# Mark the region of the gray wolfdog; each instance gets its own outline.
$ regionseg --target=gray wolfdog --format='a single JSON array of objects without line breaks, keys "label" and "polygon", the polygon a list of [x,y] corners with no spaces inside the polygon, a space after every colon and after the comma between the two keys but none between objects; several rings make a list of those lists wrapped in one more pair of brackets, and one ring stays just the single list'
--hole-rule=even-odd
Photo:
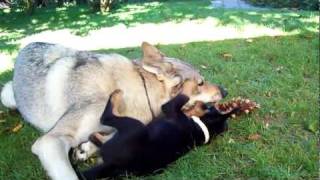
[{"label": "gray wolfdog", "polygon": [[111,137],[116,130],[112,127],[100,125],[99,120],[109,96],[114,90],[120,89],[124,92],[123,97],[127,108],[120,114],[138,119],[146,125],[155,116],[161,114],[161,106],[173,97],[178,94],[179,90],[186,79],[196,80],[199,84],[197,90],[193,92],[191,99],[207,102],[219,101],[223,96],[223,91],[220,87],[203,82],[203,77],[190,65],[177,59],[166,57],[155,47],[147,43],[142,44],[143,57],[137,61],[132,61],[118,54],[102,54],[86,51],[79,51],[63,47],[59,45],[38,42],[29,44],[20,51],[15,63],[13,81],[8,82],[4,87],[1,93],[1,101],[5,106],[18,109],[24,119],[44,133],[32,146],[32,152],[37,155],[50,178],[56,180],[74,180],[78,178],[72,167],[68,157],[69,150],[88,140],[90,134],[94,132],[104,132]]}]

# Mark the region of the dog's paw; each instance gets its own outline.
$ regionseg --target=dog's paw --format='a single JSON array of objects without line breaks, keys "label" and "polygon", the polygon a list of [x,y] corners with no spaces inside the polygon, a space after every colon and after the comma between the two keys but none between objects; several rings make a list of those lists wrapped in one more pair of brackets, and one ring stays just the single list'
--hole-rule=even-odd
[{"label": "dog's paw", "polygon": [[80,161],[85,161],[95,153],[98,149],[92,142],[88,141],[88,142],[83,143],[75,150],[74,155],[75,160]]}]

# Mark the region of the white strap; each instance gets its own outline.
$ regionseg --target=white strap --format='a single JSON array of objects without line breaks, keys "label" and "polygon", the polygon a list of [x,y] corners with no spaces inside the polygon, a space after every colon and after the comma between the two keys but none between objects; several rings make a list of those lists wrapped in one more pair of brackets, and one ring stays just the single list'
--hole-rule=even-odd
[{"label": "white strap", "polygon": [[199,125],[199,126],[204,134],[205,138],[204,144],[208,143],[210,137],[208,128],[206,126],[200,119],[199,117],[193,116],[191,117],[194,122]]}]

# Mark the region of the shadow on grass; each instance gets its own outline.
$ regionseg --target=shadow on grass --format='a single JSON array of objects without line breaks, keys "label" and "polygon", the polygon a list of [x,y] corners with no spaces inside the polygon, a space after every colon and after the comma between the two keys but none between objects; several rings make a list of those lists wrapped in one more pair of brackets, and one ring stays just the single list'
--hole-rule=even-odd
[{"label": "shadow on grass", "polygon": [[8,71],[0,72],[0,92],[2,88],[7,81],[12,79],[13,77],[13,70],[6,70]]},{"label": "shadow on grass", "polygon": [[113,26],[119,24],[124,24],[127,26],[133,26],[140,23],[161,23],[169,21],[177,21],[199,19],[209,17],[216,18],[220,25],[230,25],[241,26],[249,23],[274,28],[279,28],[289,32],[297,30],[302,32],[314,30],[318,28],[318,23],[308,19],[318,15],[317,12],[296,11],[298,12],[277,10],[255,11],[225,10],[221,9],[212,9],[208,0],[176,1],[170,0],[165,2],[133,3],[123,5],[112,13],[103,14],[90,12],[87,7],[81,6],[60,8],[54,9],[39,9],[34,16],[30,16],[26,15],[21,12],[15,12],[7,13],[0,11],[0,29],[4,32],[0,37],[0,49],[11,52],[15,51],[18,45],[16,41],[26,36],[46,30],[71,29],[75,34],[84,36],[91,30],[100,29],[100,28]]}]

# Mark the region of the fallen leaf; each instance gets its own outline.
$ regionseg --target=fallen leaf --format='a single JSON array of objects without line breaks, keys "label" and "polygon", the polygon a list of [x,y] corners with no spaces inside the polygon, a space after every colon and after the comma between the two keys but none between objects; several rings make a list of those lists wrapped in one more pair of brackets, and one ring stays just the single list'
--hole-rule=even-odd
[{"label": "fallen leaf", "polygon": [[279,73],[281,73],[284,68],[283,66],[280,66],[276,68],[276,71]]},{"label": "fallen leaf", "polygon": [[231,138],[228,140],[228,143],[232,144],[230,143],[235,143],[234,139]]},{"label": "fallen leaf", "polygon": [[12,127],[11,132],[15,133],[19,131],[23,126],[23,125],[24,124],[21,123],[17,124],[13,129]]},{"label": "fallen leaf", "polygon": [[316,133],[319,129],[318,130],[319,124],[320,123],[316,120],[312,120],[314,119],[310,120],[307,122],[306,123],[306,129],[314,133]]},{"label": "fallen leaf", "polygon": [[2,119],[1,118],[0,123],[3,123],[7,121],[3,119]]},{"label": "fallen leaf", "polygon": [[246,42],[251,43],[254,41],[251,39],[246,39]]},{"label": "fallen leaf", "polygon": [[265,91],[265,96],[267,97],[271,97],[272,96],[272,92],[271,91],[267,91],[266,93]]},{"label": "fallen leaf", "polygon": [[0,118],[4,117],[5,114],[4,111],[0,111]]},{"label": "fallen leaf", "polygon": [[233,57],[232,54],[228,53],[224,53],[222,54],[223,58],[227,60],[227,59],[231,59]]},{"label": "fallen leaf", "polygon": [[310,33],[309,35],[305,35],[305,38],[308,39],[312,39],[313,37]]},{"label": "fallen leaf", "polygon": [[264,116],[263,120],[264,128],[269,128],[269,127],[271,123],[271,116],[269,115],[265,115],[267,116]]},{"label": "fallen leaf", "polygon": [[253,134],[252,134],[248,136],[248,139],[254,141],[259,140],[261,137],[261,135],[257,133]]},{"label": "fallen leaf", "polygon": [[94,158],[89,158],[89,163],[94,164],[96,163],[96,159]]},{"label": "fallen leaf", "polygon": [[200,67],[204,69],[208,69],[209,68],[205,65],[200,65]]}]

